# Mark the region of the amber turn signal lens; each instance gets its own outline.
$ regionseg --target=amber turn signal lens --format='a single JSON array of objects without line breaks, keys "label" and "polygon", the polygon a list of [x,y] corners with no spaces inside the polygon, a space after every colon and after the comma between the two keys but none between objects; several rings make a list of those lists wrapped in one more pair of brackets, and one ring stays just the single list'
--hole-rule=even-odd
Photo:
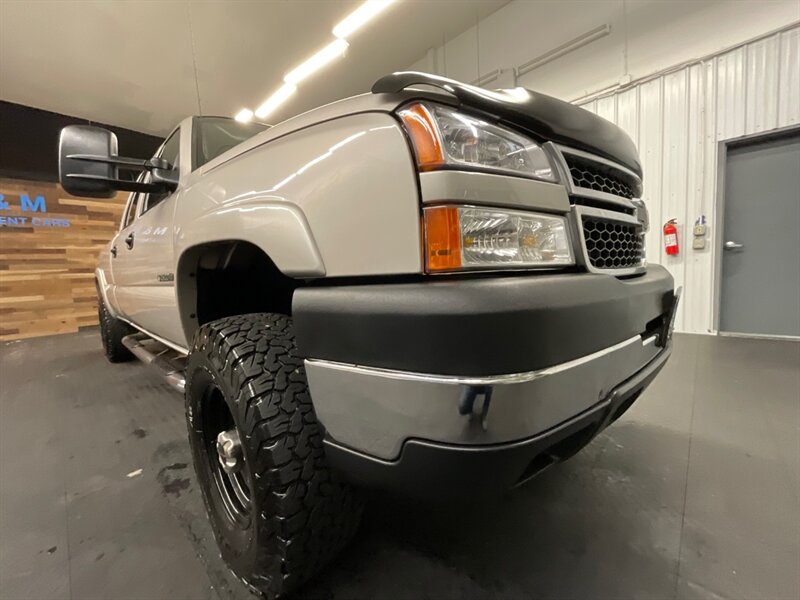
[{"label": "amber turn signal lens", "polygon": [[443,152],[432,116],[422,104],[414,104],[398,112],[414,145],[418,166],[421,171],[430,170],[443,165],[445,161]]},{"label": "amber turn signal lens", "polygon": [[426,250],[426,268],[428,272],[448,271],[460,268],[462,263],[461,256],[461,235],[458,208],[449,206],[442,206],[424,209],[425,242]]}]

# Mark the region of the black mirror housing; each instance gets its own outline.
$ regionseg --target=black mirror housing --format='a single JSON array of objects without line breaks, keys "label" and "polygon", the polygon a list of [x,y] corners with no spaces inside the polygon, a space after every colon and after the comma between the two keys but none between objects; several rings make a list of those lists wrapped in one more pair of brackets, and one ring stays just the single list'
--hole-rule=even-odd
[{"label": "black mirror housing", "polygon": [[[62,128],[59,141],[59,179],[62,186],[68,193],[79,196],[99,198],[111,198],[117,190],[160,193],[173,191],[177,188],[179,181],[178,172],[170,167],[166,161],[158,157],[146,160],[117,156],[117,137],[113,132],[97,127],[85,125],[73,125]],[[119,169],[131,171],[151,170],[152,177],[150,182],[135,181],[131,178],[120,178]]]},{"label": "black mirror housing", "polygon": [[[117,156],[118,141],[115,134],[103,128],[85,125],[72,125],[62,128],[59,140],[59,179],[63,188],[71,195],[99,198],[110,198],[116,193],[112,182],[118,179],[118,168],[111,160]],[[91,156],[101,160],[86,160],[77,156],[84,157]]]},{"label": "black mirror housing", "polygon": [[151,171],[151,182],[156,185],[161,185],[167,190],[172,190],[176,189],[179,183],[179,177],[177,169],[173,169],[153,168]]}]

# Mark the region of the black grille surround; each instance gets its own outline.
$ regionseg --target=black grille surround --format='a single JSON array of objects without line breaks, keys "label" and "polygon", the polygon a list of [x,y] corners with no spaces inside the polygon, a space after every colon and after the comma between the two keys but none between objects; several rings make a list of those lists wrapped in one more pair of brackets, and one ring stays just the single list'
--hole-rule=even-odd
[{"label": "black grille surround", "polygon": [[574,187],[604,193],[629,200],[638,197],[641,191],[639,182],[632,176],[622,171],[601,163],[585,159],[576,155],[565,154],[565,159]]},{"label": "black grille surround", "polygon": [[581,220],[587,260],[592,267],[601,270],[607,270],[628,269],[642,266],[644,255],[644,232],[640,224],[618,221],[604,217],[582,214]]}]

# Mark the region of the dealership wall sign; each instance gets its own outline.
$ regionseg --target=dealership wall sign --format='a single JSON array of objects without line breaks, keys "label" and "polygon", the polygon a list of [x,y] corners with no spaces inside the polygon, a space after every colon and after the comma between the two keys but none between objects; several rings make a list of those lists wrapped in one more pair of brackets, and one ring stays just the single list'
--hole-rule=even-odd
[{"label": "dealership wall sign", "polygon": [[[46,217],[41,214],[47,212],[46,200],[44,195],[35,195],[32,200],[29,193],[19,193],[17,207],[12,207],[13,197],[0,193],[0,227],[54,227],[63,228],[70,227],[70,220],[66,218]],[[18,211],[25,214],[12,214]]]},{"label": "dealership wall sign", "polygon": [[78,331],[80,327],[97,324],[96,288],[94,271],[98,255],[106,244],[117,232],[128,194],[121,193],[112,198],[89,199],[70,196],[55,182],[0,178],[0,342],[34,336]]}]

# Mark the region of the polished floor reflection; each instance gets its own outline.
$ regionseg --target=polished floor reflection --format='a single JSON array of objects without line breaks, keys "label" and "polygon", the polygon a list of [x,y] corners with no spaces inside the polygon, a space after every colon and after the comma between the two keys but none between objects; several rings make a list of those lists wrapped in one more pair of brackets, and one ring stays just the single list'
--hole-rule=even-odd
[{"label": "polished floor reflection", "polygon": [[[488,504],[413,505],[381,494],[372,497],[361,532],[348,552],[298,595],[305,598],[800,598],[800,343],[678,335],[673,358],[654,384],[622,419],[570,461],[550,469],[523,489]],[[210,599],[251,597],[219,559],[197,490],[186,441],[182,399],[141,364],[108,365],[103,358],[95,331],[1,345],[0,357],[0,598]]]}]

